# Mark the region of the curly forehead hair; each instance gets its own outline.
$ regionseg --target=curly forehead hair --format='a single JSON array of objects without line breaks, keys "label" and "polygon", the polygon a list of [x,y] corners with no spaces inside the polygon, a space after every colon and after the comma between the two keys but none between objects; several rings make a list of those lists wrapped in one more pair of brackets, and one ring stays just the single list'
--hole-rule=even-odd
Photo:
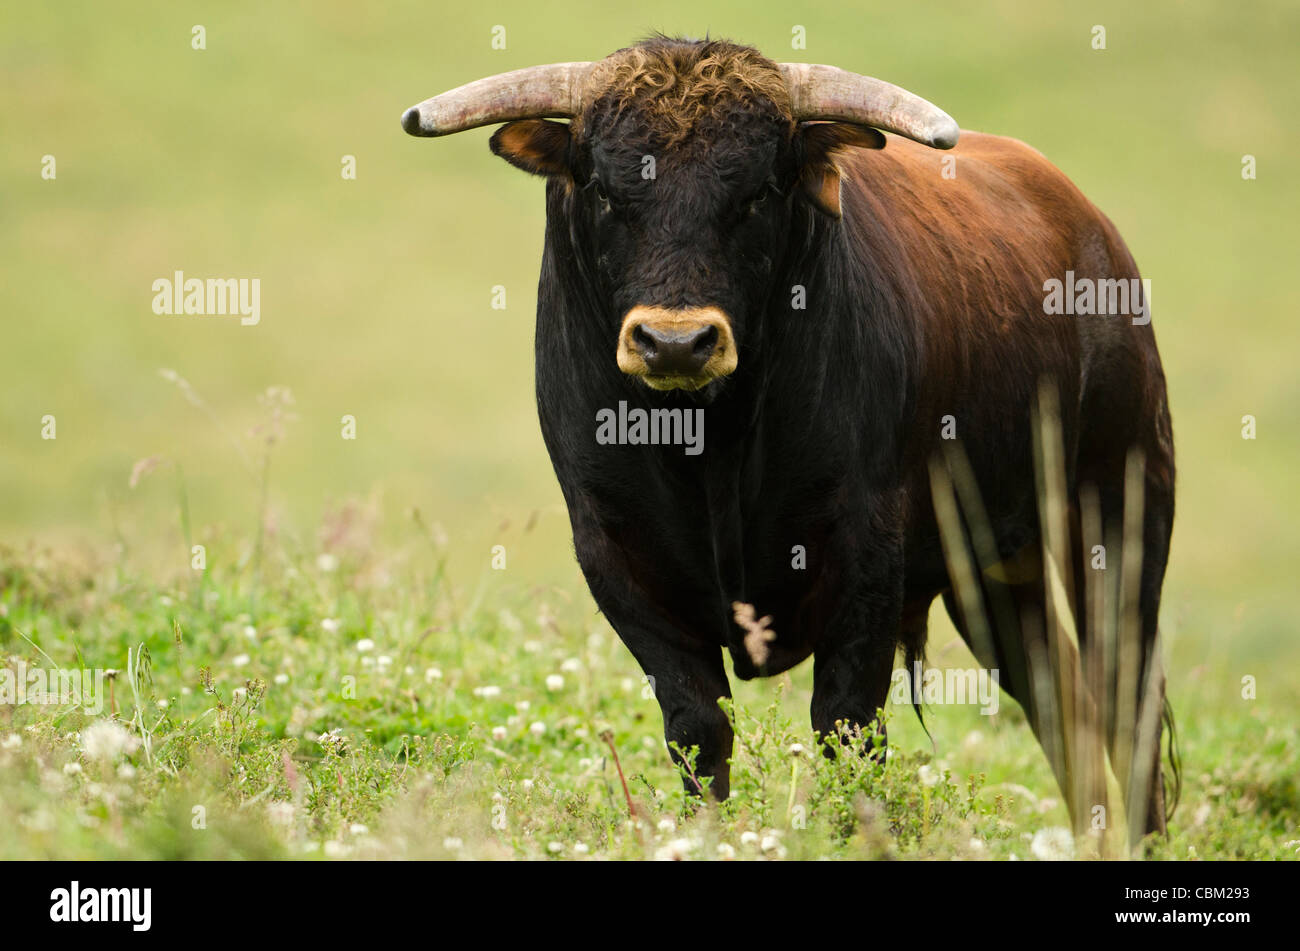
[{"label": "curly forehead hair", "polygon": [[777,65],[752,48],[718,40],[693,41],[656,36],[616,52],[595,65],[587,81],[583,98],[587,105],[583,118],[615,120],[631,107],[645,116],[651,130],[669,146],[684,140],[701,120],[724,117],[738,110],[767,113],[793,130],[790,95]]}]

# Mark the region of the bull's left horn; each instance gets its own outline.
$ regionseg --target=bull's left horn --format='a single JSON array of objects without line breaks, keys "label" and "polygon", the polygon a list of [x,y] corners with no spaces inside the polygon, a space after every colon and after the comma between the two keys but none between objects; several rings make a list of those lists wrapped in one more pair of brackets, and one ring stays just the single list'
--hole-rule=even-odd
[{"label": "bull's left horn", "polygon": [[938,149],[949,149],[956,145],[959,133],[958,124],[943,110],[902,88],[881,80],[852,73],[832,66],[811,64],[781,63],[779,67],[785,79],[792,102],[793,115],[796,120],[826,120],[851,122],[886,130]]},{"label": "bull's left horn", "polygon": [[490,76],[464,85],[429,99],[407,110],[402,117],[403,128],[411,135],[426,137],[442,136],[482,126],[529,118],[572,118],[580,112],[582,89],[592,63],[583,62],[541,65]]}]

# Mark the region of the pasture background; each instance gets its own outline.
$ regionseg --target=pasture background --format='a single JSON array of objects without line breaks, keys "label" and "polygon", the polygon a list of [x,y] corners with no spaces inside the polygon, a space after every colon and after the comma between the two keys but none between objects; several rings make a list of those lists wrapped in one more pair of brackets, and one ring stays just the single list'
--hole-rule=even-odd
[{"label": "pasture background", "polygon": [[[967,128],[1016,136],[1040,149],[1116,222],[1153,289],[1154,321],[1169,383],[1179,467],[1178,510],[1163,613],[1173,700],[1184,724],[1190,773],[1210,769],[1229,745],[1252,746],[1260,708],[1293,715],[1300,697],[1295,580],[1300,531],[1294,473],[1300,467],[1294,262],[1300,231],[1296,63],[1300,8],[1289,2],[886,3],[664,2],[642,5],[512,3],[363,5],[326,0],[297,3],[6,4],[0,14],[0,181],[0,312],[3,322],[4,398],[0,403],[0,539],[15,552],[92,553],[119,573],[165,587],[189,571],[172,469],[127,486],[134,462],[158,454],[181,465],[194,535],[217,561],[245,557],[259,520],[258,452],[246,434],[264,415],[256,397],[273,384],[292,390],[296,415],[270,457],[271,544],[315,553],[328,512],[374,512],[373,547],[410,548],[419,532],[409,510],[446,532],[446,574],[462,596],[527,615],[543,604],[571,618],[575,645],[601,627],[573,558],[567,518],[537,427],[532,381],[533,314],[543,226],[543,185],[488,154],[490,127],[435,141],[406,137],[397,121],[406,106],[476,77],[536,63],[597,58],[653,30],[751,42],[773,58],[830,63],[895,82],[937,102]],[[178,269],[197,277],[260,277],[262,323],[242,328],[237,319],[154,316],[151,282]],[[967,709],[931,711],[936,750],[950,753],[983,718]],[[971,663],[940,611],[932,624],[932,660],[945,666]],[[995,768],[1051,785],[1031,739]],[[906,749],[931,748],[911,716],[896,716],[890,738]],[[806,716],[808,665],[782,701],[798,724]],[[186,378],[211,410],[209,417],[158,374],[165,367]],[[740,703],[766,704],[772,683],[737,686]],[[35,626],[47,649],[71,633],[53,622]],[[1239,699],[1241,676],[1259,677],[1259,701]],[[631,658],[616,650],[609,661],[620,676],[636,675]],[[508,570],[487,570],[494,544],[507,546]],[[57,416],[58,440],[40,439],[42,415]],[[1241,179],[1244,153],[1258,157],[1258,181]],[[807,27],[807,50],[790,50],[792,25]],[[342,415],[356,415],[358,439],[340,439]],[[1258,418],[1258,440],[1241,439],[1242,415]],[[191,25],[206,27],[206,51],[190,49]],[[357,180],[341,179],[341,156],[356,155]],[[1107,50],[1090,48],[1092,25],[1106,26]],[[507,27],[507,50],[490,48],[493,25]],[[44,154],[57,157],[57,180],[40,178]],[[492,286],[506,286],[507,309],[490,308]],[[134,636],[170,639],[165,621]],[[1281,807],[1295,810],[1293,783]]]}]

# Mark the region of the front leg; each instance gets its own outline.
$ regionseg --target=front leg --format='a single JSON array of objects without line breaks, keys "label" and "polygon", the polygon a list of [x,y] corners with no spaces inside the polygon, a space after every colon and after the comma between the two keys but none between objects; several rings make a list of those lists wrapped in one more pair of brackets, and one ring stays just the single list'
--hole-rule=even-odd
[{"label": "front leg", "polygon": [[[697,646],[642,630],[628,631],[615,623],[620,636],[632,652],[646,675],[663,714],[664,735],[674,762],[684,765],[680,756],[672,747],[673,742],[683,751],[698,747],[693,773],[700,781],[711,778],[710,791],[720,801],[729,796],[729,758],[732,752],[733,732],[729,718],[718,704],[718,699],[731,696],[729,683],[725,673],[721,647]],[[684,771],[682,784],[689,794],[702,792]]]},{"label": "front leg", "polygon": [[[895,647],[892,636],[867,634],[854,640],[837,643],[816,652],[814,663],[814,682],[811,709],[812,728],[824,738],[838,735],[837,724],[842,723],[850,729],[860,728],[866,733],[872,728],[884,738],[886,731],[884,725],[877,722],[877,710],[884,707],[890,688]],[[829,745],[825,746],[826,755],[833,755],[834,747]]]},{"label": "front leg", "polygon": [[[859,557],[848,562],[862,567],[822,639],[814,650],[814,681],[811,711],[812,728],[824,737],[837,735],[837,723],[866,731],[873,727],[884,738],[884,725],[877,723],[877,712],[887,701],[902,616],[903,584],[903,560],[901,532],[879,527],[868,537],[875,539],[870,551],[854,553]],[[833,746],[825,747],[826,755],[833,755]]]}]

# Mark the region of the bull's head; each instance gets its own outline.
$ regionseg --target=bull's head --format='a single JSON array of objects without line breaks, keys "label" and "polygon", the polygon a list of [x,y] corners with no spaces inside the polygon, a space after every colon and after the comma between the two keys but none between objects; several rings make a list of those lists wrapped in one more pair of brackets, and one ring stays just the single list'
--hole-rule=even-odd
[{"label": "bull's head", "polygon": [[883,148],[881,128],[936,148],[952,148],[958,137],[958,125],[943,111],[895,85],[828,66],[772,63],[751,48],[718,41],[694,42],[656,37],[597,62],[538,66],[488,77],[427,100],[405,112],[401,124],[413,136],[441,136],[489,124],[506,123],[491,139],[491,149],[512,164],[558,183],[560,204],[551,203],[551,214],[562,213],[579,246],[590,250],[593,289],[607,315],[609,336],[619,369],[658,390],[702,388],[735,371],[746,323],[756,320],[772,290],[774,258],[786,242],[795,201],[806,200],[821,214],[840,217],[840,174],[834,155],[847,147]]}]

